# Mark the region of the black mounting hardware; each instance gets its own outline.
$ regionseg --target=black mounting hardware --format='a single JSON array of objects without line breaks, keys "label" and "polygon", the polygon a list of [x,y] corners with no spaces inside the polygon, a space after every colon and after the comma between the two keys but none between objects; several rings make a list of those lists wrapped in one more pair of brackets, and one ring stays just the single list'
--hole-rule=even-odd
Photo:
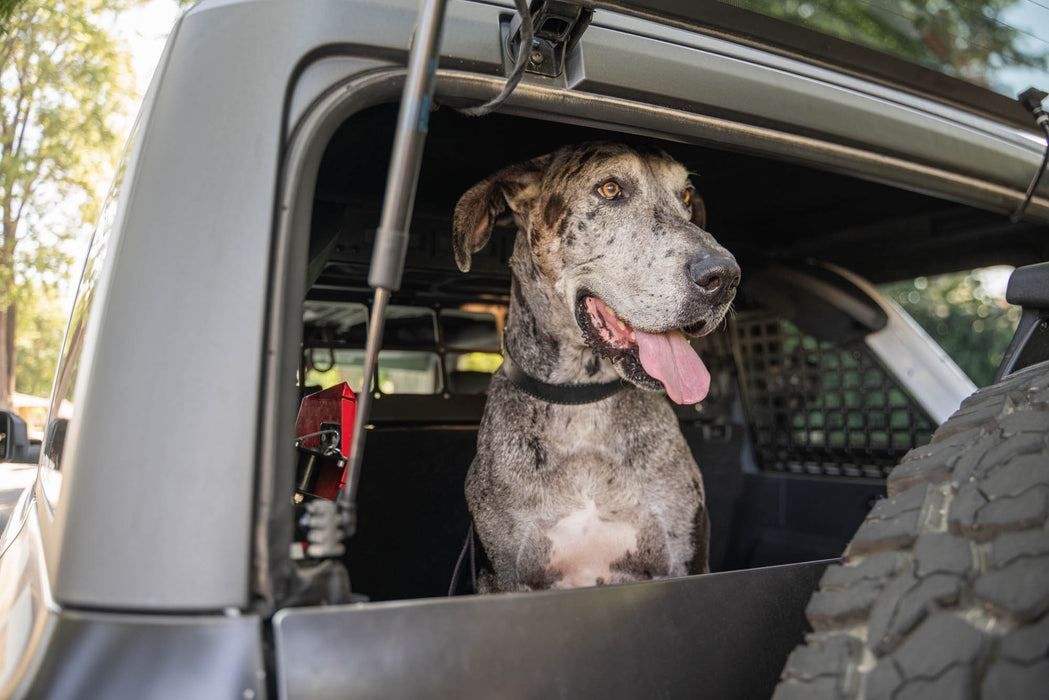
[{"label": "black mounting hardware", "polygon": [[1005,353],[994,378],[994,383],[1013,373],[1033,364],[1049,359],[1049,261],[1018,268],[1013,271],[1008,284],[1006,299],[1009,303],[1023,307],[1022,315],[1013,338]]},{"label": "black mounting hardware", "polygon": [[[549,77],[556,77],[562,74],[566,56],[574,48],[593,17],[593,10],[574,4],[557,0],[537,0],[531,4],[530,13],[535,27],[530,59],[525,67],[525,71]],[[510,24],[507,50],[511,59],[516,59],[521,43],[521,16],[516,14]]]},{"label": "black mounting hardware", "polygon": [[1049,164],[1049,116],[1041,106],[1043,101],[1049,94],[1034,87],[1030,87],[1018,95],[1018,100],[1035,119],[1036,123],[1045,132],[1047,139],[1047,146],[1040,166],[1033,176],[1024,198],[1021,203],[1010,217],[1013,222],[1017,222],[1021,220],[1026,209],[1033,196],[1036,189]]},{"label": "black mounting hardware", "polygon": [[1033,87],[1030,87],[1018,95],[1018,99],[1025,108],[1036,117],[1036,120],[1040,121],[1048,118],[1040,105],[1049,94]]}]

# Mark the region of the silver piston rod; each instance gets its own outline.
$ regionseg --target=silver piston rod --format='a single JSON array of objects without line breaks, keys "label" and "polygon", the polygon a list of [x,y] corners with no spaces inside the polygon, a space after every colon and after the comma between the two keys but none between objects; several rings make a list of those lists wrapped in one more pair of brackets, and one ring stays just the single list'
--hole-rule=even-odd
[{"label": "silver piston rod", "polygon": [[338,498],[339,511],[349,515],[345,535],[352,535],[356,526],[353,512],[363,458],[367,422],[369,418],[378,353],[381,347],[386,307],[392,292],[400,288],[407,247],[408,235],[433,96],[436,69],[439,57],[441,32],[446,0],[421,0],[418,20],[408,58],[408,70],[402,94],[379,228],[376,233],[368,280],[374,292],[366,340],[363,389],[358,398],[346,483]]}]

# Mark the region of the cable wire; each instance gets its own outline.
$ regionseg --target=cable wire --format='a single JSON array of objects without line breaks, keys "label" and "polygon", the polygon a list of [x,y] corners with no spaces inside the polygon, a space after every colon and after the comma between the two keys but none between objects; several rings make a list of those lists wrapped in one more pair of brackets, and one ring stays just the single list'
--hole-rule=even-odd
[{"label": "cable wire", "polygon": [[1019,100],[1035,118],[1036,122],[1045,133],[1047,141],[1041,164],[1035,173],[1022,201],[1016,210],[1009,219],[1014,223],[1021,220],[1049,164],[1049,116],[1041,107],[1041,101],[1046,97],[1045,93],[1030,88],[1019,95]]},{"label": "cable wire", "polygon": [[525,67],[530,59],[532,46],[534,41],[534,29],[531,15],[526,0],[515,0],[515,4],[522,19],[520,28],[521,38],[514,66],[501,92],[491,100],[481,105],[457,110],[463,114],[469,116],[483,116],[499,108],[511,94],[523,76]]}]

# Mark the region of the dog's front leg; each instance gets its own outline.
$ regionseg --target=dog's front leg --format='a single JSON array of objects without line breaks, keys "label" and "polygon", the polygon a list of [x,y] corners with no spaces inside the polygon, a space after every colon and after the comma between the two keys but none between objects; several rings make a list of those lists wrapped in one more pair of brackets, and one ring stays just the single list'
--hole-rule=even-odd
[{"label": "dog's front leg", "polygon": [[503,592],[518,592],[548,589],[559,579],[560,573],[550,567],[551,542],[536,523],[517,519],[509,511],[497,512],[493,509],[485,509],[475,513],[475,529],[484,553],[482,569],[478,579],[478,593]]}]

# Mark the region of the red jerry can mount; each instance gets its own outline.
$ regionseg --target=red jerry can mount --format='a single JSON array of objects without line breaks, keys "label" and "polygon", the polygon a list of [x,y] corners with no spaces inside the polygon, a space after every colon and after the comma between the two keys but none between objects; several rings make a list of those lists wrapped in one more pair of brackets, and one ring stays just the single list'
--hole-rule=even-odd
[{"label": "red jerry can mount", "polygon": [[296,489],[300,494],[334,500],[344,484],[357,404],[356,398],[346,381],[327,389],[308,395],[302,399],[296,422],[296,444],[299,454],[296,484]]}]

